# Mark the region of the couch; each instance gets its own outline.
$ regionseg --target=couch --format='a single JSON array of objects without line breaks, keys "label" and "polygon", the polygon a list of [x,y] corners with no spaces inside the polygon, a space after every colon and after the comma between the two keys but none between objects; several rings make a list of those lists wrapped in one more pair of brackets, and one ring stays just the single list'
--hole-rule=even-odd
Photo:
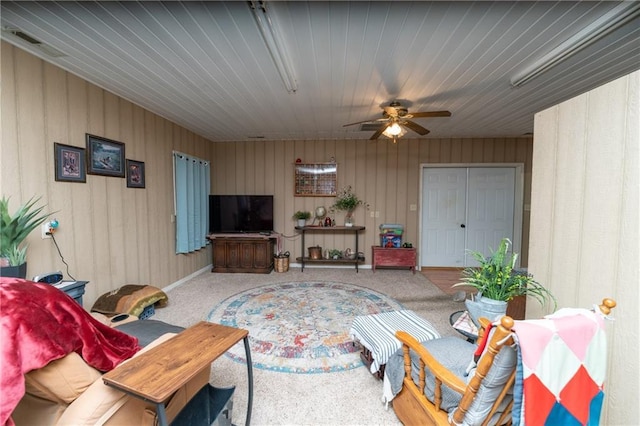
[{"label": "couch", "polygon": [[[38,424],[78,425],[82,424],[129,425],[152,425],[156,423],[155,405],[125,394],[104,384],[101,378],[103,373],[172,338],[176,333],[164,333],[141,349],[136,337],[116,329],[106,317],[90,314],[63,292],[51,286],[18,279],[1,278],[0,287],[2,358],[2,411],[1,424],[33,425]],[[210,370],[206,368],[169,398],[166,404],[167,419],[171,421],[195,394],[208,383]]]}]

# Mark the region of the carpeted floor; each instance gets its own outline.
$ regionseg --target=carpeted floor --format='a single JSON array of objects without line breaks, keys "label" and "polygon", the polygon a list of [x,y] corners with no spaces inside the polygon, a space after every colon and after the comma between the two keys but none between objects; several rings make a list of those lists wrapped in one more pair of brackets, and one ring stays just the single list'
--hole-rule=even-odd
[{"label": "carpeted floor", "polygon": [[[432,323],[442,335],[460,336],[450,326],[448,320],[451,313],[464,308],[462,303],[453,301],[451,296],[444,293],[426,279],[424,275],[402,270],[361,270],[358,274],[352,269],[306,268],[303,273],[297,268],[291,268],[287,273],[255,274],[217,274],[206,272],[175,288],[167,291],[169,302],[166,308],[156,309],[155,319],[187,327],[201,320],[206,320],[213,309],[223,301],[236,294],[270,284],[289,282],[319,281],[344,283],[364,287],[388,296]],[[400,424],[392,409],[386,410],[381,401],[382,382],[376,379],[363,367],[322,374],[291,374],[254,368],[254,399],[252,421],[253,425],[395,425]],[[221,357],[213,363],[211,384],[225,387],[235,385],[237,389],[234,397],[233,424],[245,423],[247,392],[246,366],[226,357]]]}]

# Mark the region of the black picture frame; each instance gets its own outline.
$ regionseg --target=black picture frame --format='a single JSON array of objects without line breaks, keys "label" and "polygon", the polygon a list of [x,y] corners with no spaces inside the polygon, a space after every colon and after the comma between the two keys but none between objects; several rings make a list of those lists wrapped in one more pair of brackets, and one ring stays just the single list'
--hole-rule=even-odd
[{"label": "black picture frame", "polygon": [[125,159],[125,144],[121,142],[116,141],[94,135],[86,134],[87,156],[87,173],[91,174],[124,178],[126,170]]},{"label": "black picture frame", "polygon": [[126,161],[127,177],[127,187],[132,188],[145,188],[145,164],[144,162],[127,159]]},{"label": "black picture frame", "polygon": [[84,148],[72,146],[54,142],[55,181],[66,182],[86,183],[86,161],[85,150]]}]

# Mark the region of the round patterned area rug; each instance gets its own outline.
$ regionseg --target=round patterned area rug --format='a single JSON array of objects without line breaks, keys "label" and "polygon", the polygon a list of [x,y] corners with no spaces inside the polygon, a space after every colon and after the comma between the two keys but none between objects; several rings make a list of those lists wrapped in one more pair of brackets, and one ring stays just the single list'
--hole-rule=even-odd
[{"label": "round patterned area rug", "polygon": [[[355,346],[348,333],[353,320],[357,316],[404,309],[402,305],[389,297],[375,291],[354,285],[332,282],[290,282],[264,286],[245,291],[228,298],[215,307],[208,315],[208,321],[248,330],[252,360],[254,368],[283,372],[304,374],[334,372],[352,369],[363,365],[358,355],[359,347]],[[226,355],[239,362],[246,362],[243,344],[237,344]]]}]

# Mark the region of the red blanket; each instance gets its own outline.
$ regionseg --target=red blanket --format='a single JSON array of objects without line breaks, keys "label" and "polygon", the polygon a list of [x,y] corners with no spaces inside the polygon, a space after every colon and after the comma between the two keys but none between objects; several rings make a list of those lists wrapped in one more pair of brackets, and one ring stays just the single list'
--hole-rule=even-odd
[{"label": "red blanket", "polygon": [[76,352],[91,366],[101,371],[108,371],[135,354],[140,348],[136,338],[123,333],[97,321],[68,295],[53,286],[14,278],[0,278],[0,325],[1,359],[0,384],[1,388],[0,425],[12,424],[11,414],[25,392],[24,373],[43,367],[53,360],[59,359],[72,352]]}]

